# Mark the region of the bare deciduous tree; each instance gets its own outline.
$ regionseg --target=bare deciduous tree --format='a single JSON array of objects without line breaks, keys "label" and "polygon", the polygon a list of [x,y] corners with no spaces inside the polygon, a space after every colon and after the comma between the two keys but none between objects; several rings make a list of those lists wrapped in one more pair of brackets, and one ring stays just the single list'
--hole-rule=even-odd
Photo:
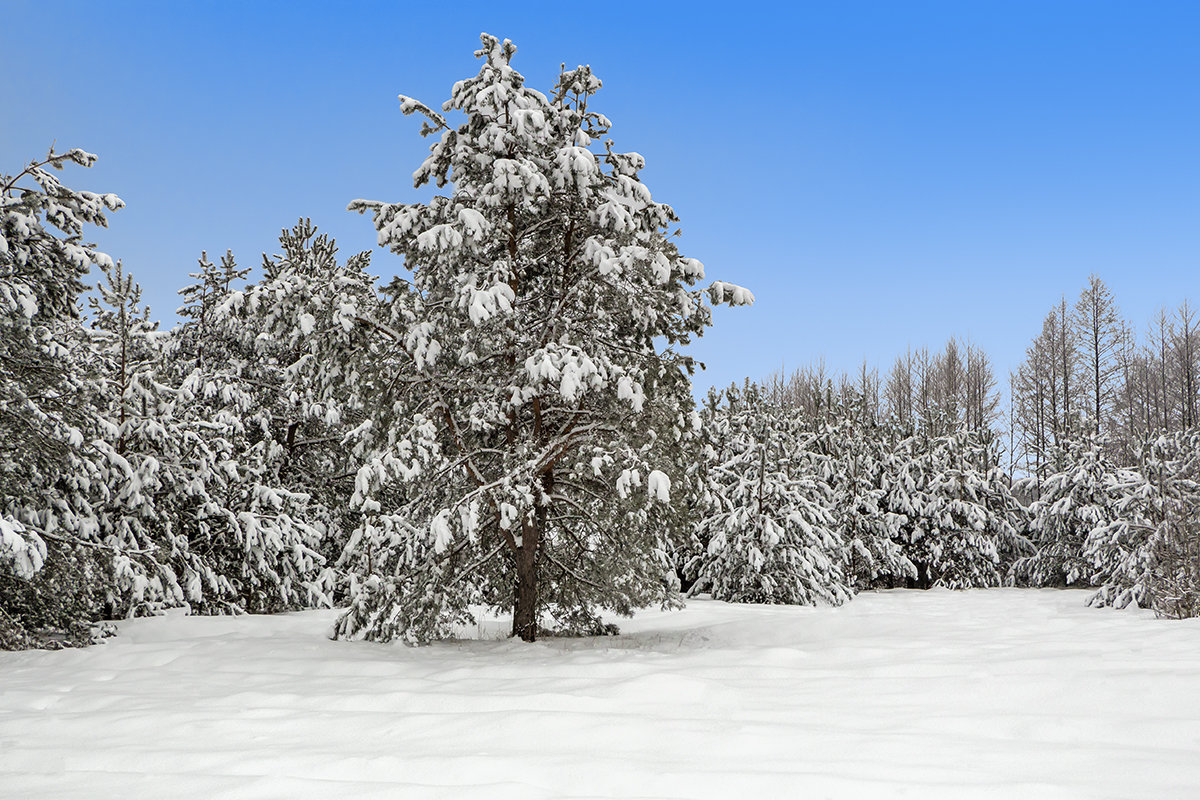
[{"label": "bare deciduous tree", "polygon": [[1074,320],[1082,357],[1082,374],[1089,390],[1089,413],[1092,427],[1097,433],[1107,429],[1109,415],[1113,402],[1114,386],[1119,370],[1117,355],[1123,327],[1113,296],[1101,279],[1093,273],[1075,306]]}]

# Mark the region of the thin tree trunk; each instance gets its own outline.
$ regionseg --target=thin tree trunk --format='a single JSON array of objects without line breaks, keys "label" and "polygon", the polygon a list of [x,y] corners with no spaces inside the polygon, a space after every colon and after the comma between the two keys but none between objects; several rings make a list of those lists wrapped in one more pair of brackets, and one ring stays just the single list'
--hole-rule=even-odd
[{"label": "thin tree trunk", "polygon": [[1061,299],[1060,316],[1061,335],[1060,340],[1060,345],[1062,368],[1063,405],[1063,419],[1069,431],[1070,422],[1070,373],[1071,359],[1070,346],[1073,342],[1068,338],[1070,334],[1068,328],[1068,313],[1064,294]]},{"label": "thin tree trunk", "polygon": [[125,309],[125,301],[123,297],[120,312],[120,327],[119,332],[121,339],[120,362],[120,387],[121,395],[119,401],[119,431],[117,447],[118,454],[124,454],[126,449],[125,434],[126,412],[126,394],[128,390],[128,375],[127,357],[128,327]]}]

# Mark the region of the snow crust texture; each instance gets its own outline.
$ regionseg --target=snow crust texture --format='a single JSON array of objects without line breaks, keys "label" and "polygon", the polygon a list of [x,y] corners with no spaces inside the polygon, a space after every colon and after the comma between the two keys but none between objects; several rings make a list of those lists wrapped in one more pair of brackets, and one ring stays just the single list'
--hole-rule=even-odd
[{"label": "snow crust texture", "polygon": [[617,638],[542,641],[532,646],[499,639],[504,621],[482,622],[473,639],[421,648],[326,640],[334,612],[308,612],[272,617],[173,617],[126,622],[110,643],[81,651],[0,653],[0,796],[14,798],[117,797],[226,798],[566,797],[1047,798],[1196,798],[1200,788],[1200,620],[1157,621],[1147,612],[1086,609],[1084,591],[1004,590],[869,593],[840,608],[745,606],[694,599],[685,611],[640,613]]}]

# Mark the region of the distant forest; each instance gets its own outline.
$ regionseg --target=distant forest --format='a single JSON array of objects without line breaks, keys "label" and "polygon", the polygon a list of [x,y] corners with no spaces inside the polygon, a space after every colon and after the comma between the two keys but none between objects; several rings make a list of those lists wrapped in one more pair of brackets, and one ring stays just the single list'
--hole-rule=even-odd
[{"label": "distant forest", "polygon": [[[1055,466],[1071,440],[1085,430],[1104,437],[1108,454],[1118,466],[1136,466],[1141,446],[1157,436],[1191,430],[1198,426],[1200,318],[1186,298],[1172,310],[1164,306],[1143,330],[1121,317],[1115,298],[1100,278],[1092,275],[1074,303],[1065,297],[1047,312],[1040,332],[1028,345],[1024,362],[1006,379],[995,375],[989,355],[972,342],[951,338],[939,353],[924,348],[899,355],[884,377],[864,364],[856,374],[830,372],[822,362],[758,381],[761,392],[773,402],[814,416],[831,401],[856,404],[872,423],[894,422],[906,428],[940,435],[962,429],[989,434],[1005,442],[1007,468],[1011,473],[1044,479]],[[1011,402],[1003,404],[1005,389]]]}]

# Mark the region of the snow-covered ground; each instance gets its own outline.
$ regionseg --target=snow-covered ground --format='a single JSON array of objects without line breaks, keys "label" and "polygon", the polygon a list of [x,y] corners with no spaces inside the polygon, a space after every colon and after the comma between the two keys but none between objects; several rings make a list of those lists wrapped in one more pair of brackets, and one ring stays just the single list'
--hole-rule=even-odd
[{"label": "snow-covered ground", "polygon": [[0,653],[0,798],[350,798],[469,797],[1140,798],[1200,798],[1200,621],[1163,622],[1146,613],[1087,609],[1078,591],[968,591],[896,592],[862,595],[843,608],[753,607],[694,600],[684,612],[640,614],[619,638],[539,642],[461,641],[423,648],[328,641],[331,612],[236,618],[174,617],[126,622],[108,644],[79,651]]}]

